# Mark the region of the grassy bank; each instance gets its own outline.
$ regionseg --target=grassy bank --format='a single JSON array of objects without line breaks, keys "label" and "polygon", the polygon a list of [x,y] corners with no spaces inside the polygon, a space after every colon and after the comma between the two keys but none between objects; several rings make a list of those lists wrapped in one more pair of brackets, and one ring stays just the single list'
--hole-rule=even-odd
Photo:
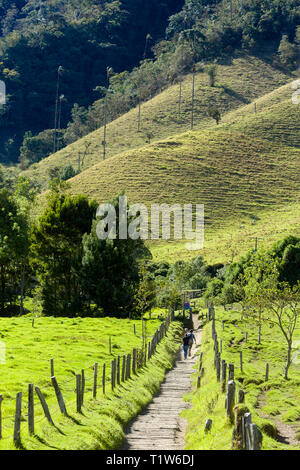
[{"label": "grassy bank", "polygon": [[[263,325],[261,345],[257,345],[257,333],[258,328],[251,318],[241,318],[241,313],[238,308],[225,312],[220,308],[216,308],[216,327],[219,341],[222,340],[222,349],[221,358],[235,365],[235,378],[237,391],[240,387],[246,392],[245,403],[252,414],[252,421],[258,425],[263,435],[263,450],[284,449],[300,449],[297,439],[299,435],[300,421],[300,396],[299,392],[300,378],[300,368],[297,360],[300,335],[300,328],[296,330],[294,347],[293,363],[290,370],[290,380],[283,380],[283,372],[286,353],[284,341],[278,329]],[[225,394],[221,392],[221,384],[217,382],[214,361],[213,343],[211,337],[211,322],[205,326],[202,340],[203,362],[205,374],[201,381],[200,389],[196,390],[187,397],[192,401],[192,409],[183,411],[184,416],[188,421],[188,427],[186,437],[186,449],[195,449],[230,450],[233,426],[229,424],[226,418],[225,404]],[[211,432],[204,433],[205,420],[211,418],[213,422]],[[265,373],[266,363],[269,363],[270,370],[269,381],[265,382]],[[240,351],[243,351],[243,373],[240,368]],[[282,442],[288,436],[293,445],[289,445]],[[246,331],[248,333],[246,342],[245,335]],[[224,320],[224,331],[222,324]]]},{"label": "grassy bank", "polygon": [[[120,446],[124,437],[123,428],[151,399],[153,395],[157,391],[167,369],[171,368],[178,345],[178,336],[182,328],[179,322],[172,323],[167,335],[158,346],[155,354],[147,365],[129,380],[123,383],[112,392],[110,385],[110,362],[114,357],[131,352],[132,348],[140,346],[141,324],[135,320],[97,319],[39,319],[31,339],[27,333],[24,319],[1,319],[1,334],[6,336],[8,346],[6,350],[6,364],[0,365],[2,374],[1,390],[4,400],[2,404],[3,422],[3,438],[0,442],[0,449],[15,449],[12,439],[15,392],[23,391],[21,434],[22,448],[30,449],[115,449]],[[27,429],[27,384],[32,382],[42,390],[49,406],[55,426],[50,426],[43,416],[40,403],[35,395],[35,435],[29,436]],[[48,357],[55,357],[55,373],[65,399],[68,416],[64,417],[60,413],[51,384]],[[75,374],[80,373],[81,369],[85,369],[86,380],[84,405],[81,413],[76,413]],[[97,400],[92,398],[93,373],[91,366],[97,360],[100,372],[104,361],[107,365],[106,378],[106,394],[102,395],[102,375],[99,371]],[[153,334],[160,323],[158,320],[147,321],[149,336]],[[15,327],[14,349],[9,344],[9,339]],[[108,335],[112,336],[112,355],[108,350]],[[133,322],[136,326],[136,336],[133,332]],[[23,351],[17,352],[22,343]],[[46,320],[47,324],[39,325]]]}]

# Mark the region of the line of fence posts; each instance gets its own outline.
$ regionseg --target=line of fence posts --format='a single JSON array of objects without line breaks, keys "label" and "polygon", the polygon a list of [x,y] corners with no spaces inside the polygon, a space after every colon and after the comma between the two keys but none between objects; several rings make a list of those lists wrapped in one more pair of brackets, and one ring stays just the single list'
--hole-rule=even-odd
[{"label": "line of fence posts", "polygon": [[[155,352],[158,345],[166,334],[173,318],[174,320],[174,312],[171,312],[157,330],[150,342],[146,343],[142,349],[138,350],[134,348],[132,354],[124,355],[123,358],[119,356],[111,361],[111,385],[112,391],[118,385],[127,380],[137,373],[139,368],[142,368],[151,358]],[[48,422],[54,426],[54,423],[44,396],[39,387],[34,387],[34,383],[28,384],[28,430],[30,434],[34,434],[35,430],[34,417],[35,413],[34,398],[34,391],[36,392],[43,410],[44,415]],[[22,391],[16,395],[16,406],[15,410],[13,440],[16,447],[20,447],[21,443],[22,398]],[[75,374],[76,410],[80,414],[84,403],[85,381],[85,370],[81,369],[81,374]],[[51,385],[52,384],[60,411],[65,416],[67,416],[67,411],[62,392],[60,387],[54,374],[54,359],[51,357],[50,362]],[[93,398],[97,399],[98,377],[98,362],[93,365]],[[102,376],[102,392],[104,396],[106,392],[106,365],[104,362]],[[2,408],[3,396],[0,394],[0,440],[3,439],[2,424],[2,416],[3,412]],[[111,337],[109,337],[109,351],[112,348]]]},{"label": "line of fence posts", "polygon": [[[214,354],[214,365],[216,372],[217,381],[221,383],[221,389],[224,394],[226,392],[225,406],[227,418],[229,422],[235,425],[232,440],[232,446],[237,449],[254,450],[260,450],[262,447],[262,435],[256,424],[251,422],[251,414],[246,406],[236,406],[236,384],[234,380],[234,363],[227,364],[226,361],[221,359],[221,349],[219,349],[219,345],[216,327],[215,310],[213,304],[209,304],[208,309],[208,318],[211,322],[211,335],[213,340]],[[245,391],[239,388],[238,393],[238,404],[241,405],[245,402]],[[200,354],[199,373],[197,383],[197,389],[201,384],[201,376],[200,371],[203,371],[202,361],[203,353]],[[204,432],[209,432],[212,426],[212,420],[208,419],[205,424]],[[243,373],[243,354],[240,350],[240,369]],[[265,382],[269,377],[269,364],[266,363]],[[224,322],[222,322],[222,328],[224,331]]]}]

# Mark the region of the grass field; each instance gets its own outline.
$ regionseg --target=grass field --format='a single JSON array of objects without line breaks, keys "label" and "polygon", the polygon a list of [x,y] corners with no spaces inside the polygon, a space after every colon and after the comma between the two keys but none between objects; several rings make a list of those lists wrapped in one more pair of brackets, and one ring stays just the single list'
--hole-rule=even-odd
[{"label": "grass field", "polygon": [[[216,307],[216,328],[219,342],[222,339],[222,347],[221,358],[235,365],[235,378],[237,391],[241,387],[245,392],[245,404],[252,414],[252,421],[258,425],[263,434],[263,450],[284,449],[300,449],[300,399],[299,387],[300,383],[299,346],[300,334],[300,322],[297,328],[294,340],[293,363],[290,369],[290,380],[283,380],[283,373],[286,357],[285,343],[282,335],[276,327],[270,328],[267,324],[263,325],[261,346],[257,344],[258,328],[257,324],[250,318],[241,319],[241,313],[237,304],[232,311],[223,312],[223,307]],[[205,326],[201,348],[203,352],[203,365],[205,372],[200,388],[186,397],[192,400],[193,408],[182,413],[189,421],[186,438],[187,445],[185,449],[222,449],[227,450],[231,449],[232,426],[228,423],[224,406],[225,394],[221,392],[221,385],[217,381],[213,363],[214,359],[213,344],[211,337],[211,322]],[[291,446],[275,440],[277,432],[284,437],[284,433],[288,433],[294,438]],[[205,434],[203,429],[207,418],[212,418],[213,423],[211,432]],[[270,365],[269,380],[265,383],[265,373],[266,363]],[[243,351],[243,373],[240,369],[240,351]],[[248,332],[247,342],[245,338],[245,332]],[[222,319],[224,323],[224,331],[222,327]]]},{"label": "grass field", "polygon": [[182,259],[191,259],[201,254],[207,262],[212,264],[217,263],[227,263],[238,260],[241,256],[245,255],[248,251],[255,248],[256,238],[258,246],[262,246],[267,249],[274,243],[283,238],[289,235],[300,236],[300,201],[295,198],[297,201],[282,205],[255,213],[256,219],[254,220],[253,214],[245,214],[234,220],[225,220],[212,226],[205,226],[204,246],[202,250],[196,251],[190,251],[186,249],[185,242],[179,241],[168,241],[150,242],[149,247],[155,261],[166,260],[172,262]]},{"label": "grass field", "polygon": [[[166,368],[170,368],[177,348],[176,336],[181,327],[177,322],[171,325],[167,338],[158,346],[158,351],[146,368],[137,375],[111,393],[110,378],[110,363],[115,358],[131,352],[133,347],[142,347],[142,328],[141,321],[109,318],[98,319],[90,318],[36,318],[33,328],[31,318],[27,317],[6,319],[0,317],[1,346],[5,345],[5,361],[0,361],[2,405],[3,438],[0,442],[0,449],[14,448],[12,441],[16,393],[23,392],[23,398],[21,434],[23,447],[27,449],[51,448],[64,449],[116,448],[121,443],[123,436],[122,426],[138,412],[149,401],[161,382]],[[27,396],[29,383],[33,383],[41,389],[49,406],[55,427],[50,426],[45,419],[37,396],[35,396],[35,436],[30,437],[27,431]],[[54,358],[54,372],[63,394],[69,416],[65,418],[60,413],[50,379],[50,358]],[[86,384],[85,403],[82,414],[76,413],[75,375],[81,373],[81,369],[85,370]],[[98,392],[97,400],[92,400],[93,374],[93,366],[96,361],[99,365]],[[147,335],[150,340],[161,322],[158,318],[147,321]],[[106,396],[102,395],[102,366],[106,363]],[[109,335],[112,342],[112,354],[109,353]],[[133,328],[134,323],[136,328],[136,335]]]},{"label": "grass field", "polygon": [[[238,56],[227,63],[219,65],[217,82],[215,87],[208,86],[208,78],[203,68],[199,63],[195,84],[195,128],[199,129],[214,126],[214,122],[207,114],[208,106],[212,104],[218,106],[224,118],[228,112],[241,107],[249,103],[249,112],[253,113],[253,101],[292,80],[291,75],[283,70],[278,70],[268,63],[252,56]],[[192,75],[186,75],[182,87],[182,99],[181,116],[178,115],[179,84],[174,84],[147,102],[142,104],[142,132],[138,132],[137,120],[138,110],[134,109],[107,125],[107,157],[119,154],[127,150],[143,147],[149,142],[146,134],[150,133],[152,142],[178,134],[190,129],[191,117],[191,101]],[[49,179],[48,172],[55,167],[63,168],[66,164],[72,164],[77,171],[78,165],[78,156],[85,154],[85,161],[84,170],[103,161],[103,128],[99,129],[38,163],[31,166],[24,174],[34,178],[47,188]]]}]

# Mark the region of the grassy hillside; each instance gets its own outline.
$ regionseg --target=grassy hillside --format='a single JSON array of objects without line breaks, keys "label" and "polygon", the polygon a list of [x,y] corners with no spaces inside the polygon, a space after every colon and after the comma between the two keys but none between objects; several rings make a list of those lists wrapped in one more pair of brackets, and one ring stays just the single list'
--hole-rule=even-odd
[{"label": "grassy hillside", "polygon": [[[257,345],[258,326],[251,316],[241,319],[241,309],[240,305],[234,305],[232,310],[224,312],[223,307],[216,307],[216,328],[219,342],[222,341],[222,358],[228,363],[233,363],[235,367],[235,378],[237,392],[241,387],[245,392],[245,403],[252,415],[252,421],[258,425],[263,435],[263,450],[299,450],[300,446],[299,420],[300,416],[299,385],[299,323],[295,333],[293,345],[292,364],[290,370],[290,380],[284,380],[283,373],[286,360],[286,343],[278,327],[270,328],[268,324],[263,324],[261,345]],[[189,396],[193,406],[190,410],[186,410],[181,414],[189,421],[186,436],[186,449],[194,450],[199,449],[210,449],[227,450],[231,449],[233,426],[228,422],[224,406],[225,394],[221,390],[221,384],[216,379],[216,371],[214,367],[214,359],[213,342],[211,338],[211,322],[205,326],[202,339],[201,350],[203,354],[203,366],[205,370],[200,389],[195,389]],[[210,418],[213,422],[211,432],[205,434],[204,429],[205,421]],[[266,363],[269,363],[269,381],[265,381]],[[240,368],[240,350],[243,354],[243,372]],[[284,437],[291,441],[289,446]],[[245,341],[245,332],[249,333]]]},{"label": "grassy hillside", "polygon": [[297,202],[294,202],[265,210],[257,211],[255,221],[253,216],[245,214],[238,217],[234,220],[228,219],[219,224],[205,227],[205,237],[204,248],[200,251],[187,251],[184,241],[167,241],[151,242],[150,247],[154,260],[168,260],[172,262],[182,259],[189,259],[201,254],[209,264],[219,262],[225,263],[237,260],[248,251],[255,248],[257,237],[257,245],[267,248],[277,241],[289,235],[300,236],[300,201],[298,196]]},{"label": "grassy hillside", "polygon": [[[292,79],[288,74],[273,67],[267,63],[255,57],[242,56],[232,59],[231,63],[219,65],[216,87],[208,87],[208,76],[204,71],[204,67],[199,63],[195,83],[195,128],[203,128],[213,126],[215,122],[206,114],[209,104],[217,105],[224,115],[231,110],[239,108],[286,83]],[[192,75],[186,75],[182,85],[182,104],[180,117],[178,112],[179,84],[174,84],[149,101],[143,104],[141,113],[142,121],[140,134],[138,130],[138,109],[134,109],[108,125],[107,130],[107,158],[127,150],[147,146],[148,139],[147,134],[151,135],[151,141],[156,141],[189,130],[191,122],[191,105]],[[48,171],[56,167],[62,168],[67,164],[72,164],[77,171],[79,157],[85,155],[84,169],[103,161],[103,128],[99,129],[53,155],[30,167],[24,174],[37,179],[46,188],[49,180]],[[251,112],[250,106],[246,112]]]},{"label": "grassy hillside", "polygon": [[[36,318],[33,329],[30,316],[20,318],[10,319],[0,319],[1,335],[1,351],[0,361],[2,376],[0,392],[3,396],[2,411],[2,438],[0,444],[2,450],[15,448],[12,442],[16,393],[23,392],[22,403],[21,444],[25,449],[81,449],[115,449],[123,442],[123,426],[139,412],[157,391],[167,369],[171,368],[178,345],[178,335],[183,327],[177,322],[173,322],[167,336],[159,345],[155,354],[143,369],[119,386],[112,393],[110,384],[111,370],[111,360],[132,352],[132,348],[142,348],[142,320],[123,320],[112,318]],[[28,436],[28,383],[32,383],[40,388],[47,402],[55,426],[51,426],[45,418],[38,398],[35,393],[35,435]],[[50,358],[54,358],[54,373],[61,388],[68,414],[67,418],[61,415],[50,379]],[[82,413],[76,413],[75,374],[80,374],[85,369],[85,397]],[[96,361],[99,365],[98,372],[98,388],[97,399],[93,399],[93,366]],[[157,319],[147,321],[147,334],[150,338],[162,322]],[[106,383],[105,396],[102,392],[103,367],[106,363]],[[112,340],[112,352],[109,354],[109,335]],[[134,335],[133,323],[137,327]],[[5,356],[3,352],[3,342],[5,346]]]}]

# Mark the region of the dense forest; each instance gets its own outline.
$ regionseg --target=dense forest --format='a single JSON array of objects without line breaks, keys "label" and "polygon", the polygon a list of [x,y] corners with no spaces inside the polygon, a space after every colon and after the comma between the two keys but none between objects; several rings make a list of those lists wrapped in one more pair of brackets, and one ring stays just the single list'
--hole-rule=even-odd
[{"label": "dense forest", "polygon": [[182,0],[151,0],[93,1],[67,0],[45,1],[35,0],[11,2],[4,0],[0,2],[0,20],[2,36],[0,46],[0,77],[6,84],[8,96],[7,106],[1,110],[0,127],[1,145],[0,149],[2,160],[16,161],[25,132],[30,131],[34,134],[54,127],[54,115],[58,68],[63,67],[60,93],[64,98],[61,126],[65,127],[70,116],[70,112],[75,102],[85,106],[90,105],[99,95],[93,90],[97,86],[106,84],[106,68],[109,66],[118,71],[130,69],[142,59],[147,33],[156,41],[163,36],[169,15],[179,10],[182,5]]},{"label": "dense forest", "polygon": [[[0,79],[6,82],[7,90],[7,104],[0,109],[0,158],[2,163],[16,162],[20,161],[23,168],[103,125],[104,113],[108,111],[107,119],[113,119],[137,104],[139,100],[147,100],[192,67],[196,61],[216,60],[242,49],[259,54],[264,51],[270,59],[287,68],[294,68],[299,64],[300,48],[300,17],[298,0],[222,0],[145,0],[98,1],[62,0],[35,0],[10,2],[2,0],[0,6],[1,39],[0,46]],[[53,144],[53,127],[57,128],[57,143]],[[109,100],[108,110],[104,110],[103,101]]]}]

